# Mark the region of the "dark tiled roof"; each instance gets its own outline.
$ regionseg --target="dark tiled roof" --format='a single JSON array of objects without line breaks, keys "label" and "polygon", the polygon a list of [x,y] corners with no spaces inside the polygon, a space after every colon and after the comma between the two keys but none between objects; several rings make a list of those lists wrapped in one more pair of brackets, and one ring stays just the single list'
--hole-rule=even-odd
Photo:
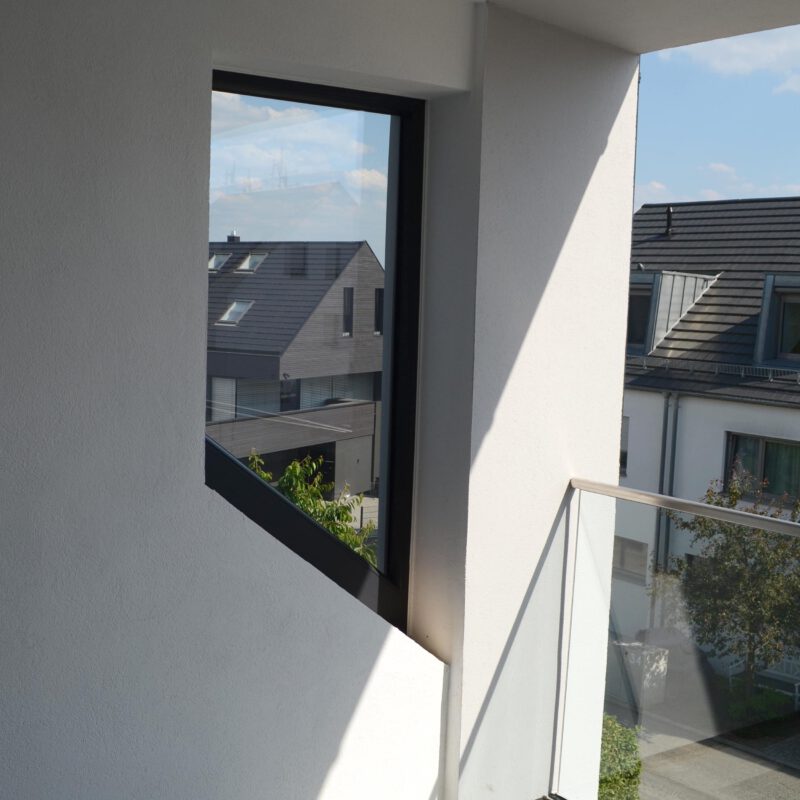
[{"label": "dark tiled roof", "polygon": [[[218,272],[209,271],[208,348],[216,349],[282,354],[337,278],[365,242],[249,242],[213,242],[209,243],[209,258],[216,254],[232,254]],[[253,305],[237,326],[215,325],[234,300],[253,301]],[[253,274],[237,270],[249,253],[269,253]]]},{"label": "dark tiled roof", "polygon": [[[642,369],[642,359],[629,359],[625,382],[629,387],[669,390],[733,399],[800,406],[800,387],[795,376],[753,368],[765,275],[800,272],[800,197],[671,204],[671,232],[667,234],[667,204],[645,205],[634,215],[631,260],[631,271],[643,268],[647,272],[675,271],[715,275],[719,277],[652,351],[651,369]],[[735,366],[745,367],[744,374],[736,374]],[[653,365],[672,362],[671,369]]]}]

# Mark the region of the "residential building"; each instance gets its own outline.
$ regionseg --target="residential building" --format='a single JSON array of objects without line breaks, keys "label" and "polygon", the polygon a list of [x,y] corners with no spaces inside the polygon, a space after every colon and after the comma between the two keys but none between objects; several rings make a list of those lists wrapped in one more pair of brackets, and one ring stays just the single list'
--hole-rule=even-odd
[{"label": "residential building", "polygon": [[[800,496],[800,222],[800,198],[782,198],[644,205],[634,216],[630,271],[630,294],[621,455],[620,485],[700,501],[710,487],[724,488],[735,470],[750,472],[756,483],[766,481],[766,494]],[[617,508],[610,637],[622,641],[655,641],[672,636],[672,646],[687,648],[687,641],[657,630],[670,625],[658,610],[653,587],[653,568],[694,553],[690,533],[679,528],[670,517],[650,507],[629,503]],[[713,670],[726,677],[732,663],[711,657]],[[781,687],[792,692],[798,673],[787,673]]]},{"label": "residential building", "polygon": [[[105,800],[109,798],[390,800],[560,797],[587,800],[596,794],[614,516],[583,491],[580,518],[599,510],[570,579],[564,543],[577,518],[575,478],[616,483],[622,396],[639,52],[800,22],[796,0],[729,1],[723,14],[706,4],[519,0],[485,4],[454,0],[324,3],[313,0],[222,0],[130,3],[32,0],[5,14],[0,55],[4,110],[0,199],[5,281],[0,299],[3,459],[0,480],[2,747],[1,794],[12,798]],[[387,105],[403,100],[423,145],[394,151],[401,166],[411,162],[409,194],[396,194],[403,256],[418,263],[396,286],[419,282],[418,327],[404,331],[395,355],[419,363],[400,417],[414,456],[387,480],[406,481],[410,547],[403,619],[393,625],[206,485],[205,443],[210,92],[213,68],[310,84],[331,106],[343,91],[377,93]]]},{"label": "residential building", "polygon": [[383,366],[383,310],[384,270],[366,242],[242,242],[233,234],[226,241],[209,244],[209,283],[206,433],[237,458],[246,459],[253,451],[264,459],[264,469],[278,476],[289,461],[307,456],[324,458],[325,472],[337,494],[346,488],[355,493],[374,491],[380,472],[381,375]]}]

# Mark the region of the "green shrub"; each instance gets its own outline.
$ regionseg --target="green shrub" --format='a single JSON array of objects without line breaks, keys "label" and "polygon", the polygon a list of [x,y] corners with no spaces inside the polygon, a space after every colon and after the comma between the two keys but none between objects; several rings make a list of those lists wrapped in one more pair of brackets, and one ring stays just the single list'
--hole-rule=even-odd
[{"label": "green shrub", "polygon": [[639,756],[638,729],[625,727],[614,716],[604,715],[601,751],[601,761],[598,800],[639,800],[639,784],[641,769],[641,761]]},{"label": "green shrub", "polygon": [[[376,528],[373,521],[357,528],[357,511],[363,500],[362,494],[351,496],[346,485],[342,492],[331,500],[326,500],[325,495],[333,490],[333,484],[323,482],[323,458],[306,457],[291,462],[277,481],[277,489],[289,500],[370,564],[377,569],[377,549],[372,537]],[[263,469],[265,463],[253,449],[248,460],[249,468],[266,482],[273,482],[273,475]]]}]

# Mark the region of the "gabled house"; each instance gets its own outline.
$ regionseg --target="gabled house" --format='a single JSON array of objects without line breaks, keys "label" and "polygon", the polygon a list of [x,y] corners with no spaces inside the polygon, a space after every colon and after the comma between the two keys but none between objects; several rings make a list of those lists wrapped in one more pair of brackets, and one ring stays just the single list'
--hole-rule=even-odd
[{"label": "gabled house", "polygon": [[372,492],[380,475],[379,426],[383,359],[383,312],[384,270],[366,242],[243,242],[233,234],[224,242],[210,242],[208,279],[207,434],[239,459],[255,451],[264,459],[264,468],[276,475],[294,458],[323,456],[326,472],[337,493],[347,485],[352,492]]},{"label": "gabled house", "polygon": [[[800,495],[800,197],[645,205],[634,215],[630,268],[630,288],[621,453],[620,485],[700,501],[712,482],[724,489],[734,472],[746,471],[774,497]],[[668,566],[674,558],[694,557],[690,536],[668,516],[648,507],[624,504],[617,508],[610,639],[659,641],[672,636],[672,645],[686,653],[687,639],[675,639],[656,607],[652,570]],[[772,676],[773,685],[793,693],[800,671],[796,664]],[[735,665],[729,660],[711,660],[711,669],[724,678]],[[715,734],[714,714],[709,711],[706,723],[696,725],[704,737]]]},{"label": "gabled house", "polygon": [[[630,295],[624,408],[627,461],[623,483],[686,497],[701,497],[711,480],[726,481],[735,460],[744,458],[758,480],[768,479],[774,493],[800,491],[800,283],[800,198],[778,198],[643,206],[634,216],[630,274]],[[770,462],[783,465],[780,472],[768,468]]]}]

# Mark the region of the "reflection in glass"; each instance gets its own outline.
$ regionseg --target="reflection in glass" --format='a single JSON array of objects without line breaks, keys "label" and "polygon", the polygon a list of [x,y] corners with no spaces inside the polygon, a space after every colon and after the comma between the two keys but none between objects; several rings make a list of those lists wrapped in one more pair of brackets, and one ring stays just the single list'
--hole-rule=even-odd
[{"label": "reflection in glass", "polygon": [[[620,550],[641,552],[635,567],[644,569],[642,583],[629,580],[630,571],[613,570],[606,679],[604,746],[604,780],[620,794],[614,796],[659,800],[663,797],[701,797],[716,800],[754,796],[800,796],[800,588],[800,538],[695,515],[679,515],[619,499],[616,507],[615,566]],[[783,509],[762,500],[759,505],[738,501],[738,508],[767,516]],[[736,500],[713,488],[707,500],[716,505],[734,507]]]},{"label": "reflection in glass", "polygon": [[383,552],[381,508],[381,433],[388,410],[381,401],[382,376],[385,370],[383,345],[384,293],[390,294],[391,253],[387,254],[387,208],[394,179],[389,163],[393,137],[391,116],[220,92],[213,92],[210,204],[207,432],[225,448],[250,465],[313,518],[379,568]]}]

